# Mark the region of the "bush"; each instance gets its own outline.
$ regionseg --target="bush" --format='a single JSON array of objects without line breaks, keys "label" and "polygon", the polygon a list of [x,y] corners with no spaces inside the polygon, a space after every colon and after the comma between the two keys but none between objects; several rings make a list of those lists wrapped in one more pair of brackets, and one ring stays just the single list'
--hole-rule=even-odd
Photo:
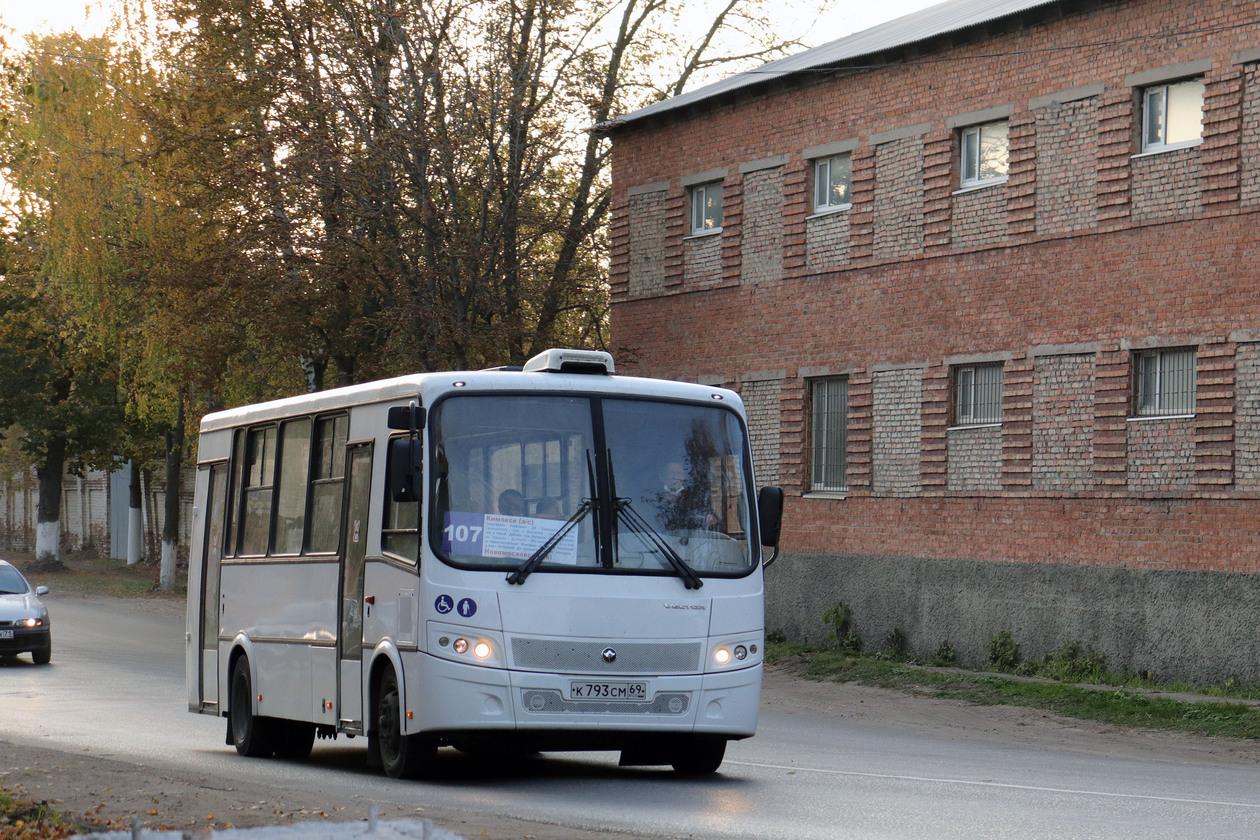
[{"label": "bush", "polygon": [[912,658],[908,637],[900,628],[894,628],[886,638],[884,647],[878,655],[880,658],[892,661],[905,662]]},{"label": "bush", "polygon": [[957,653],[950,642],[947,640],[940,644],[928,663],[937,667],[952,667],[957,665]]},{"label": "bush", "polygon": [[1046,656],[1020,666],[1019,673],[1072,683],[1089,683],[1104,682],[1108,676],[1106,655],[1090,646],[1082,650],[1080,643],[1074,642],[1064,645]]},{"label": "bush", "polygon": [[1020,649],[1009,630],[1002,630],[992,636],[986,646],[988,658],[988,667],[993,670],[1008,672],[1014,671],[1020,663]]},{"label": "bush", "polygon": [[861,638],[853,623],[852,609],[842,601],[837,603],[823,613],[823,623],[830,628],[826,635],[826,640],[831,647],[843,653],[854,654],[860,654],[862,647]]}]

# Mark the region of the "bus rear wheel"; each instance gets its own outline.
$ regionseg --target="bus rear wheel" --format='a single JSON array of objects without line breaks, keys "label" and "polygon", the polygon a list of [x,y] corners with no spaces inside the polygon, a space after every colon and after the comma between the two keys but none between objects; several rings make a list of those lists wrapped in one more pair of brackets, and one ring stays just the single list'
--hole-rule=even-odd
[{"label": "bus rear wheel", "polygon": [[299,721],[281,721],[277,732],[275,752],[276,756],[283,759],[302,760],[308,758],[313,748],[316,732],[316,728],[314,724]]},{"label": "bus rear wheel", "polygon": [[252,710],[253,692],[248,659],[241,655],[234,665],[232,673],[230,699],[229,722],[232,741],[238,753],[243,756],[254,757],[270,756],[276,749],[273,721],[254,715]]},{"label": "bus rear wheel", "polygon": [[407,735],[402,732],[401,717],[401,697],[397,678],[392,668],[387,666],[381,674],[378,685],[375,715],[375,735],[376,747],[385,773],[392,778],[414,778],[431,775],[436,759],[436,743],[424,735]]},{"label": "bus rear wheel", "polygon": [[715,773],[723,761],[727,743],[725,739],[706,738],[698,736],[686,739],[674,747],[671,764],[676,772],[683,775],[707,775]]}]

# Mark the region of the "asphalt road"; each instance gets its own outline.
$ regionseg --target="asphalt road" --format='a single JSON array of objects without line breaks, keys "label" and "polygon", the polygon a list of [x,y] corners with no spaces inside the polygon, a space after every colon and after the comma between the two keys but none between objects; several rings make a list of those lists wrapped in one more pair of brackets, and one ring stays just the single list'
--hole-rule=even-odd
[{"label": "asphalt road", "polygon": [[174,605],[125,600],[52,599],[54,663],[40,668],[23,662],[0,667],[0,741],[136,765],[158,766],[228,781],[245,796],[251,784],[287,790],[306,798],[397,802],[399,812],[419,808],[501,815],[598,834],[618,831],[641,837],[748,838],[1004,838],[1260,838],[1260,768],[1113,756],[941,734],[919,727],[875,725],[827,715],[764,710],[757,737],[731,745],[719,776],[703,780],[679,779],[666,769],[618,768],[615,753],[551,754],[515,764],[487,764],[453,753],[443,757],[447,778],[435,783],[393,781],[363,770],[364,739],[318,742],[310,762],[294,763],[242,759],[224,741],[221,721],[185,711],[182,616]]}]

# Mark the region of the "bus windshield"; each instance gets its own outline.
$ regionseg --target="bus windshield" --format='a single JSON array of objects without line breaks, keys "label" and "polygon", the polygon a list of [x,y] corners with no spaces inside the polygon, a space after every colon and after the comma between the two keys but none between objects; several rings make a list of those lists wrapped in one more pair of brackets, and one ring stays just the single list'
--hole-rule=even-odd
[{"label": "bus windshield", "polygon": [[518,570],[528,563],[526,572],[590,572],[677,575],[697,587],[700,577],[743,575],[753,568],[748,500],[751,486],[743,427],[736,413],[723,407],[625,398],[523,395],[471,395],[446,398],[435,406],[429,423],[434,469],[430,472],[431,528],[429,536],[434,552],[446,562],[465,568]]}]

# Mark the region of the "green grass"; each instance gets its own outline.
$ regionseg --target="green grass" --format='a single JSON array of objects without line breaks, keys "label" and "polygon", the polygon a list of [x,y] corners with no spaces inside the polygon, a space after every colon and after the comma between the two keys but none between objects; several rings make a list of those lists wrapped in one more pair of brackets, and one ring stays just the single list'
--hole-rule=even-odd
[{"label": "green grass", "polygon": [[831,650],[810,650],[799,645],[771,642],[767,646],[767,663],[790,661],[803,663],[806,678],[856,683],[909,693],[959,700],[979,705],[1007,705],[1042,709],[1065,717],[1131,727],[1250,739],[1260,739],[1260,708],[1237,702],[1182,700],[1156,695],[1164,693],[1191,693],[1239,699],[1255,699],[1258,691],[1231,685],[1208,687],[1156,683],[1135,676],[1120,677],[1102,671],[1090,687],[1039,676],[1034,679],[1020,679],[1010,675],[953,668],[947,670],[926,668],[883,656],[854,656]]},{"label": "green grass", "polygon": [[72,557],[65,560],[66,569],[54,572],[28,571],[22,558],[7,558],[20,567],[34,586],[47,585],[53,593],[97,595],[127,598],[142,597],[168,598],[182,600],[185,596],[185,582],[181,577],[172,592],[162,592],[159,587],[159,571],[157,567],[143,564],[128,566],[125,560]]}]

